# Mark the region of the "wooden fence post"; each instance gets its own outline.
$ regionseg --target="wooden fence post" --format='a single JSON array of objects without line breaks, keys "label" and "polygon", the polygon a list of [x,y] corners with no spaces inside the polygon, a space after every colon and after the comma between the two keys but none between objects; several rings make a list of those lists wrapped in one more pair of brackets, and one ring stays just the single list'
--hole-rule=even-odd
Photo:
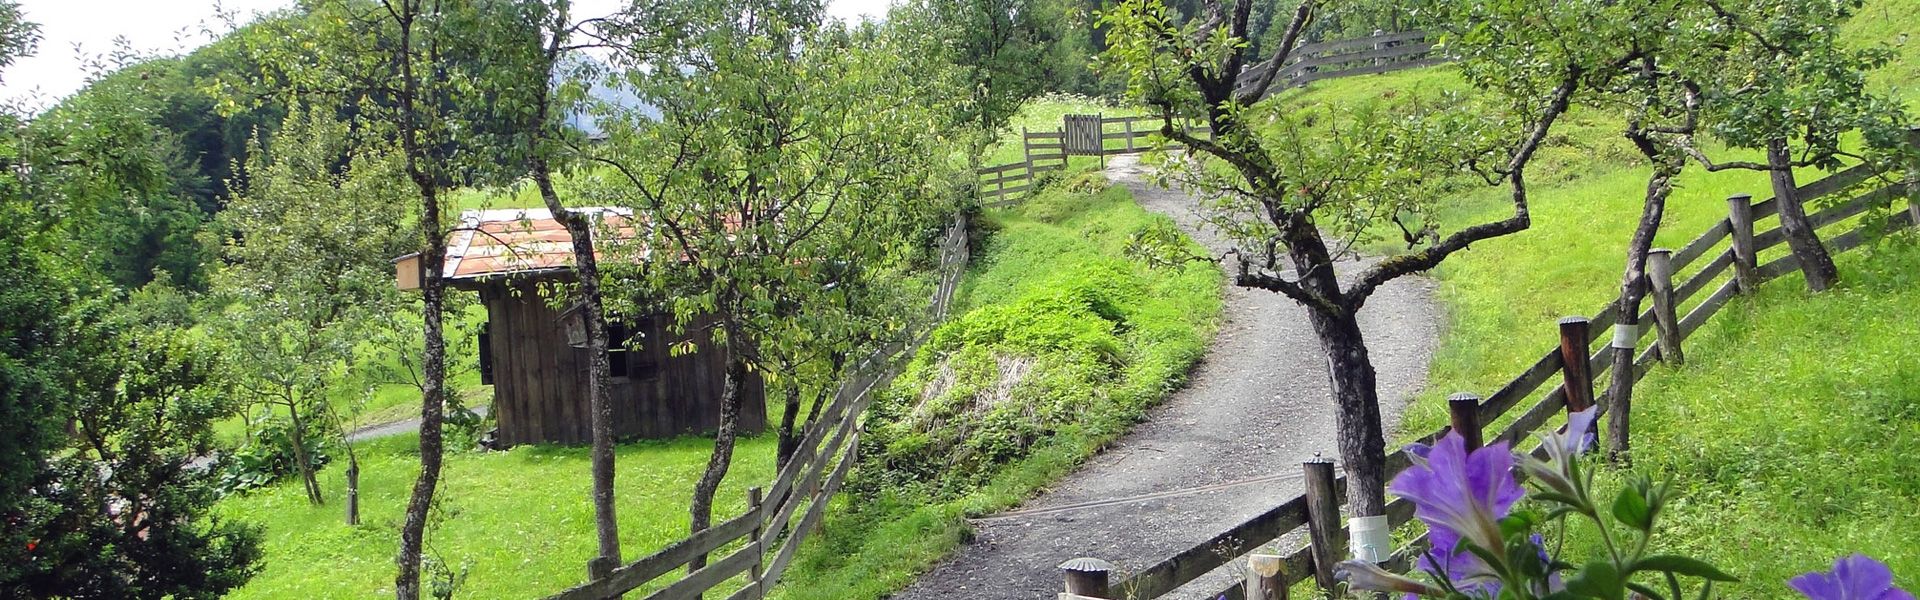
[{"label": "wooden fence post", "polygon": [[1284,557],[1272,554],[1255,553],[1249,555],[1245,583],[1247,600],[1288,600],[1289,588],[1285,581],[1284,572]]},{"label": "wooden fence post", "polygon": [[1729,208],[1729,219],[1734,257],[1735,276],[1740,293],[1748,294],[1753,292],[1757,284],[1757,261],[1754,237],[1753,203],[1751,194],[1736,194],[1728,198]]},{"label": "wooden fence post", "polygon": [[1109,575],[1113,568],[1111,564],[1097,558],[1075,558],[1058,565],[1064,574],[1066,593],[1084,597],[1106,599],[1112,598],[1109,588]]},{"label": "wooden fence post", "polygon": [[[756,515],[754,528],[747,540],[759,540],[763,535],[766,525],[767,518],[763,512],[764,506],[763,489],[759,487],[752,487],[748,491],[749,512]],[[764,572],[765,553],[764,549],[755,557],[755,561],[749,572],[749,580],[753,585],[762,585],[760,596],[764,596],[765,586],[761,580]]]},{"label": "wooden fence post", "polygon": [[[1031,144],[1031,138],[1029,137],[1027,128],[1024,126],[1021,128],[1024,163],[1029,186],[1031,185],[1035,174],[1033,171],[1033,160]],[[1029,193],[1032,189],[1030,186]]]},{"label": "wooden fence post", "polygon": [[[1376,51],[1380,51],[1387,48],[1388,44],[1382,41],[1376,41],[1371,48]],[[1374,66],[1381,66],[1387,63],[1388,58],[1382,57],[1376,57],[1373,62]],[[1373,36],[1377,38],[1385,35],[1385,31],[1377,29],[1373,31]]]},{"label": "wooden fence post", "polygon": [[1647,269],[1651,292],[1656,327],[1658,331],[1657,345],[1661,361],[1677,366],[1684,363],[1674,290],[1671,258],[1672,250],[1663,248],[1656,248],[1649,251],[1647,258]]},{"label": "wooden fence post", "polygon": [[1308,524],[1314,573],[1318,585],[1330,593],[1336,589],[1335,566],[1344,554],[1345,534],[1340,525],[1340,500],[1337,495],[1333,460],[1317,457],[1303,462],[1308,513]]},{"label": "wooden fence post", "polygon": [[1460,434],[1466,443],[1466,448],[1470,451],[1481,448],[1484,444],[1482,425],[1479,421],[1478,412],[1481,400],[1480,396],[1467,392],[1460,392],[1449,397],[1448,401],[1452,431]]},{"label": "wooden fence post", "polygon": [[1560,336],[1560,354],[1563,366],[1562,371],[1563,387],[1566,399],[1566,408],[1569,413],[1588,409],[1594,405],[1594,388],[1589,349],[1590,320],[1580,316],[1567,316],[1558,321]]},{"label": "wooden fence post", "polygon": [[1135,120],[1133,117],[1129,117],[1122,121],[1126,135],[1125,140],[1125,147],[1128,152],[1132,152],[1135,148],[1134,143],[1133,124]]}]

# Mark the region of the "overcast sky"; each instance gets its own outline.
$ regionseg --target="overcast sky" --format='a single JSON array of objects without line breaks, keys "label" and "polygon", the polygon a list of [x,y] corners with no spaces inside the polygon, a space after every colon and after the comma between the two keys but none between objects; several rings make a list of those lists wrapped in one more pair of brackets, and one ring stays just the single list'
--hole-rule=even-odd
[{"label": "overcast sky", "polygon": [[[0,74],[0,98],[25,101],[32,106],[45,106],[77,90],[86,81],[89,59],[113,53],[116,38],[124,37],[133,49],[172,56],[211,42],[208,31],[219,32],[226,29],[213,0],[24,0],[21,4],[27,20],[40,24],[42,38],[37,55],[20,60]],[[885,0],[829,0],[829,14],[848,20],[882,16],[889,2]],[[291,6],[295,0],[220,0],[218,10],[239,15],[242,23],[252,14]],[[609,14],[620,0],[576,0],[572,14],[579,17]]]}]

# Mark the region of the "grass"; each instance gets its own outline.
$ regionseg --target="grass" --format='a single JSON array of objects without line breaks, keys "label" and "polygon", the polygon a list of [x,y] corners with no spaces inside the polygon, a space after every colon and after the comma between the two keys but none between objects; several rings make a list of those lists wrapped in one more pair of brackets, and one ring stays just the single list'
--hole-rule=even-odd
[{"label": "grass", "polygon": [[[525,446],[502,452],[448,454],[428,542],[428,555],[465,575],[461,597],[522,598],[545,596],[583,581],[586,561],[595,553],[586,448]],[[390,597],[399,527],[418,467],[416,435],[402,435],[360,444],[362,526],[344,525],[344,478],[338,462],[321,474],[329,505],[309,507],[298,485],[284,484],[222,502],[218,514],[259,524],[265,528],[265,570],[229,597],[271,599]],[[711,449],[711,439],[689,438],[622,445],[617,451],[617,508],[623,547],[629,559],[659,549],[685,535],[687,501]],[[774,442],[770,434],[741,440],[730,475],[717,496],[715,514],[720,519],[745,511],[745,488],[771,480]]]},{"label": "grass", "polygon": [[[1144,409],[1181,384],[1190,365],[1201,356],[1221,308],[1219,270],[1194,265],[1177,272],[1152,271],[1123,257],[1128,234],[1165,218],[1145,213],[1119,186],[1101,190],[1085,177],[1078,184],[1048,190],[1023,206],[990,216],[998,230],[970,272],[960,297],[964,311],[937,332],[884,401],[869,416],[870,439],[855,489],[839,498],[821,537],[809,542],[777,596],[791,600],[880,598],[910,583],[913,577],[959,545],[968,533],[964,519],[1011,507],[1064,474],[1139,419]],[[926,413],[946,422],[936,429],[915,418]]]},{"label": "grass", "polygon": [[[1826,294],[1810,295],[1796,275],[1773,281],[1751,298],[1738,299],[1688,340],[1686,367],[1659,366],[1635,389],[1636,470],[1675,481],[1682,499],[1670,508],[1660,539],[1666,550],[1698,555],[1744,580],[1721,590],[1723,597],[1785,597],[1787,577],[1828,566],[1839,556],[1859,551],[1888,562],[1908,589],[1920,587],[1920,523],[1912,519],[1920,479],[1908,463],[1920,443],[1920,362],[1910,342],[1920,329],[1910,310],[1920,291],[1914,268],[1920,255],[1910,242],[1892,241],[1839,257],[1844,284]],[[1491,392],[1546,352],[1557,338],[1553,321],[1564,315],[1588,313],[1616,296],[1626,245],[1645,185],[1646,169],[1618,150],[1617,125],[1601,114],[1574,113],[1575,124],[1542,157],[1547,178],[1534,177],[1532,229],[1479,244],[1443,264],[1435,273],[1449,322],[1425,391],[1406,412],[1401,438],[1413,438],[1445,424],[1444,396],[1453,391]],[[1765,178],[1751,173],[1705,174],[1694,168],[1681,178],[1655,245],[1676,248],[1725,215],[1725,197],[1738,191],[1768,197]],[[1848,32],[1856,42],[1893,41],[1920,30],[1920,22],[1894,0],[1871,0]],[[1501,216],[1504,199],[1491,191],[1452,199],[1442,218],[1448,228]],[[1920,74],[1920,48],[1898,47],[1899,61],[1874,77],[1874,83],[1905,94]],[[1374,83],[1419,84],[1421,79],[1387,76]],[[1334,98],[1359,91],[1315,89]]]}]

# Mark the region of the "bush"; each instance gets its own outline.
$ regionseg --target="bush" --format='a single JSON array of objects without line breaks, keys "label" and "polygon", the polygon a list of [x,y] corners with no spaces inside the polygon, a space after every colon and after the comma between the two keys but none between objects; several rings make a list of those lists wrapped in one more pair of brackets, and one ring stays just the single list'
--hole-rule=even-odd
[{"label": "bush", "polygon": [[[298,472],[290,426],[286,421],[276,419],[267,421],[248,443],[220,457],[216,466],[217,474],[216,484],[222,495],[265,487]],[[320,436],[309,430],[304,439],[310,466],[317,471],[329,462],[328,445]]]}]

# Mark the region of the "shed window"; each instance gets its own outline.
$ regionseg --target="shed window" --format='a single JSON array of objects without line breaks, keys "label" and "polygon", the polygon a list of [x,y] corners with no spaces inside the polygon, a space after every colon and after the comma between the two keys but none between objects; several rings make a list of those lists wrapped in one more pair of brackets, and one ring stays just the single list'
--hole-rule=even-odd
[{"label": "shed window", "polygon": [[629,377],[628,361],[632,352],[629,348],[628,344],[632,335],[631,328],[622,323],[607,323],[609,377]]},{"label": "shed window", "polygon": [[490,322],[482,324],[477,336],[477,344],[478,368],[482,384],[493,384],[493,360],[490,339]]}]

